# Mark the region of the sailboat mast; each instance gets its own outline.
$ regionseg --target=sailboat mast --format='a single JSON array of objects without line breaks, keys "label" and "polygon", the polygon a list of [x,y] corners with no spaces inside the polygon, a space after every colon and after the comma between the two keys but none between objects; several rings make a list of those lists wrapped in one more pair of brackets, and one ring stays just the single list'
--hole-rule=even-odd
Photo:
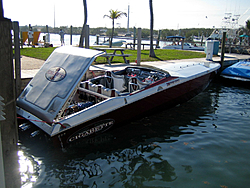
[{"label": "sailboat mast", "polygon": [[126,15],[128,15],[127,28],[127,33],[129,33],[129,15],[130,9],[130,5],[128,5],[128,14]]},{"label": "sailboat mast", "polygon": [[55,27],[55,3],[54,5],[54,29]]}]

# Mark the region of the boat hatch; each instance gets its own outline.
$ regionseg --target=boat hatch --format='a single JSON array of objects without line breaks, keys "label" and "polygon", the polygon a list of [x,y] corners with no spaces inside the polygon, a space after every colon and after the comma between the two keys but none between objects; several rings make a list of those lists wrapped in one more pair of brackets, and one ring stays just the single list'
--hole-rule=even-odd
[{"label": "boat hatch", "polygon": [[39,118],[51,123],[61,109],[70,99],[73,95],[81,81],[85,73],[96,57],[103,54],[103,52],[88,49],[66,46],[68,47],[60,47],[54,50],[54,51],[46,61],[40,70],[26,87],[17,100],[17,106],[22,108],[27,111],[35,115]]}]

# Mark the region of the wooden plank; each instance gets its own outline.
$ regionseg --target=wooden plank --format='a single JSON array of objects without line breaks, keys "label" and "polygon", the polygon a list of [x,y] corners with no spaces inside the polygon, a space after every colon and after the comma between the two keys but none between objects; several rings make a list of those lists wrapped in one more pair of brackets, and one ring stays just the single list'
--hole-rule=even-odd
[{"label": "wooden plank", "polygon": [[19,167],[17,151],[18,151],[18,126],[17,126],[15,94],[13,66],[12,39],[11,33],[12,25],[11,20],[3,18],[0,21],[0,66],[1,66],[0,73],[0,80],[2,81],[1,85],[0,94],[4,99],[5,106],[4,111],[6,119],[0,122],[1,129],[2,153],[2,157],[4,164],[5,186],[10,188],[15,187],[21,187],[21,180],[19,172]]},{"label": "wooden plank", "polygon": [[20,51],[20,47],[19,30],[19,23],[15,21],[16,22],[12,22],[13,29],[14,33],[14,45],[15,55],[14,53],[15,57],[15,76],[16,92],[16,96],[19,96],[21,92],[21,68]]}]

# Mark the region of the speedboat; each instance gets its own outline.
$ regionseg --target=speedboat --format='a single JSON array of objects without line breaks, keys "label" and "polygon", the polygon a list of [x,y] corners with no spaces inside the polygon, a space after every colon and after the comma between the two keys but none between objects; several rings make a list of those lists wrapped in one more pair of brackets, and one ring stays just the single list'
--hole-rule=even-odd
[{"label": "speedboat", "polygon": [[232,80],[237,80],[241,81],[248,82],[250,81],[250,61],[248,60],[244,61],[241,61],[230,66],[223,70],[220,75],[224,78]]},{"label": "speedboat", "polygon": [[20,118],[28,120],[34,124],[48,135],[55,141],[62,146],[78,141],[83,138],[97,135],[102,133],[112,127],[118,126],[134,118],[145,115],[156,110],[170,108],[182,103],[192,98],[205,89],[217,72],[220,67],[219,63],[205,62],[159,63],[153,65],[137,66],[125,65],[119,70],[105,70],[104,74],[92,78],[87,80],[83,78],[85,74],[94,60],[104,53],[100,51],[81,48],[65,46],[55,49],[38,72],[25,88],[17,99],[17,113]]}]

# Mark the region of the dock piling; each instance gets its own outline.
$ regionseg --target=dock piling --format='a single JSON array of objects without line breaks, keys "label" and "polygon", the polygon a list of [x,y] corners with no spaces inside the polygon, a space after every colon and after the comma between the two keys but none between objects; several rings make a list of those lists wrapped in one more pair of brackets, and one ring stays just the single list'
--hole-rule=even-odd
[{"label": "dock piling", "polygon": [[14,34],[14,45],[15,55],[14,53],[15,61],[15,86],[16,96],[20,96],[19,95],[21,92],[21,68],[20,47],[19,30],[19,23],[16,21],[12,22],[12,23]]},{"label": "dock piling", "polygon": [[85,48],[88,49],[89,49],[89,25],[86,25],[85,29],[84,33],[85,31]]},{"label": "dock piling", "polygon": [[137,45],[137,65],[140,66],[141,58],[141,28],[138,28],[138,32]]},{"label": "dock piling", "polygon": [[70,27],[70,45],[72,45],[72,35],[73,31],[72,33],[73,29],[72,24]]},{"label": "dock piling", "polygon": [[220,70],[222,70],[224,65],[224,60],[225,48],[226,36],[226,32],[223,32],[223,35],[221,49],[221,61],[220,62],[221,66]]},{"label": "dock piling", "polygon": [[3,166],[3,171],[0,172],[0,179],[6,181],[0,183],[1,186],[11,188],[21,187],[21,180],[19,172],[19,167],[17,151],[18,153],[18,131],[16,113],[16,102],[14,82],[13,64],[12,41],[11,31],[12,29],[12,23],[10,19],[5,18],[0,16],[0,42],[0,67],[1,65],[0,74],[0,80],[2,81],[1,85],[0,94],[4,99],[2,102],[5,104],[4,109],[5,116],[5,120],[0,121],[0,127],[1,141],[0,139],[1,158]]}]

